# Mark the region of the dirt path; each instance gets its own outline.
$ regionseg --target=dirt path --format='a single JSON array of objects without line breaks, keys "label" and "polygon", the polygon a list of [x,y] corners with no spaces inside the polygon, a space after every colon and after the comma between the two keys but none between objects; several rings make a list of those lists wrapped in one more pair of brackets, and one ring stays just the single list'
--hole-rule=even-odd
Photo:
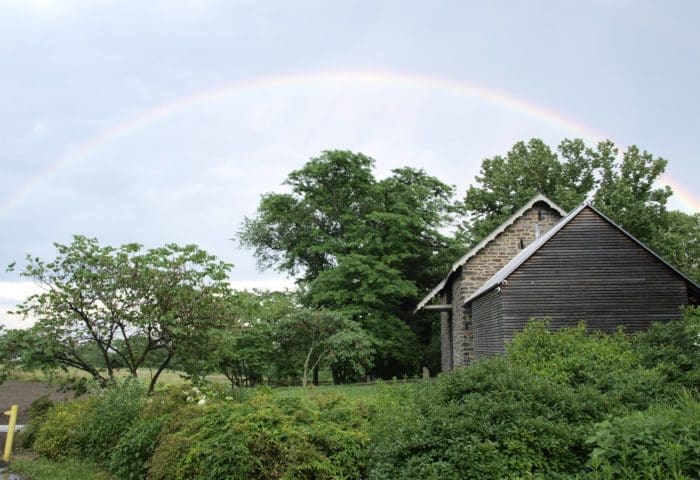
[{"label": "dirt path", "polygon": [[[10,409],[11,405],[15,404],[19,406],[19,411],[17,424],[25,424],[28,416],[28,408],[31,403],[38,398],[44,395],[48,395],[54,402],[72,398],[72,394],[59,392],[57,387],[38,382],[18,381],[8,381],[0,385],[0,413]],[[0,424],[7,425],[9,421],[9,417],[2,415],[0,417]],[[0,433],[0,448],[4,447],[5,441],[5,433]]]}]

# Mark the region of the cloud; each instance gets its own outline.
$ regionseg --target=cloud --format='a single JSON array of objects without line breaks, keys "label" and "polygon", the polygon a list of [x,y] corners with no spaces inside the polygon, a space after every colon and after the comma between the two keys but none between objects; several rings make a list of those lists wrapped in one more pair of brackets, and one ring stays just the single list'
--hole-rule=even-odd
[{"label": "cloud", "polygon": [[15,309],[17,304],[21,303],[28,297],[33,294],[41,292],[41,288],[33,282],[23,281],[0,281],[0,325],[4,325],[7,328],[28,328],[32,326],[34,322],[30,319],[25,319],[21,316],[8,313]]},{"label": "cloud", "polygon": [[74,0],[4,0],[0,6],[27,13],[44,17],[55,17],[64,15],[75,10],[89,6],[90,2]]}]

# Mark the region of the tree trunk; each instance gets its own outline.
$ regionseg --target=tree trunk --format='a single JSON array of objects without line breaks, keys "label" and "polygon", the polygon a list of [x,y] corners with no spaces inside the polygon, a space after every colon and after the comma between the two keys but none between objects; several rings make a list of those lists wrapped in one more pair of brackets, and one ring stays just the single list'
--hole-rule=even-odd
[{"label": "tree trunk", "polygon": [[309,364],[310,360],[313,350],[313,346],[311,346],[308,352],[304,363],[303,380],[302,386],[305,387],[307,386],[308,377],[309,369]]},{"label": "tree trunk", "polygon": [[166,359],[158,369],[155,375],[151,379],[148,390],[148,396],[153,392],[156,383],[159,376],[162,372],[168,365],[174,354],[174,352],[170,351]]},{"label": "tree trunk", "polygon": [[313,370],[313,385],[318,386],[319,384],[319,367],[320,366],[316,365]]},{"label": "tree trunk", "polygon": [[334,385],[339,385],[340,383],[340,377],[335,367],[331,367],[331,371]]}]

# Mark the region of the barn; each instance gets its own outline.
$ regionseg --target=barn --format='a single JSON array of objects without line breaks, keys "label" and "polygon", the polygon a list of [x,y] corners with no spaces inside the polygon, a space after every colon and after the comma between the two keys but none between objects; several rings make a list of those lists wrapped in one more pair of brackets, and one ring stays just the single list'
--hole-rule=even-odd
[{"label": "barn", "polygon": [[[573,326],[583,319],[591,329],[611,332],[622,326],[628,333],[645,329],[653,322],[663,322],[679,317],[679,307],[700,301],[700,286],[677,270],[591,205],[584,203],[526,245],[519,241],[522,249],[477,288],[463,287],[469,272],[447,278],[440,291],[440,304],[427,305],[431,298],[438,298],[434,290],[418,308],[441,311],[443,326],[455,332],[451,325],[458,322],[463,325],[464,337],[456,340],[468,346],[455,355],[454,338],[443,339],[443,371],[448,371],[473,359],[505,352],[504,346],[532,318],[549,317],[551,327]],[[540,197],[529,208],[558,210]],[[469,292],[461,297],[453,292]]]}]

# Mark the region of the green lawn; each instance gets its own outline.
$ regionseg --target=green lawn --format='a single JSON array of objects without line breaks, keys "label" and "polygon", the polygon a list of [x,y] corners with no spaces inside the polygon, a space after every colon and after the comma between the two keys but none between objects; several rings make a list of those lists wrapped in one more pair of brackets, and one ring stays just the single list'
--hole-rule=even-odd
[{"label": "green lawn", "polygon": [[422,382],[406,382],[400,381],[392,381],[362,384],[337,385],[310,386],[305,388],[300,386],[290,387],[279,387],[273,388],[274,395],[281,397],[292,397],[319,394],[332,393],[341,394],[350,400],[371,399],[389,391],[397,392],[414,388]]},{"label": "green lawn", "polygon": [[10,463],[10,468],[11,472],[21,475],[24,480],[118,480],[113,476],[100,470],[95,465],[90,463],[72,460],[68,460],[64,462],[54,462],[40,457],[28,456],[15,456]]},{"label": "green lawn", "polygon": [[[276,395],[289,396],[327,392],[342,394],[351,399],[375,396],[377,383],[362,383],[362,384],[310,386],[305,388],[300,386],[288,387],[272,387]],[[21,370],[15,371],[11,377],[12,380],[48,383],[59,383],[69,377],[88,378],[88,373],[75,369],[70,368],[68,372],[56,372],[48,374],[38,370],[25,371]],[[158,385],[181,385],[187,383],[182,372],[175,370],[164,370],[159,377]],[[228,386],[231,384],[222,374],[208,375],[206,380]],[[406,380],[387,380],[382,383],[386,385],[408,385],[422,382],[412,379]],[[138,369],[138,378],[145,382],[150,380],[152,373],[149,369]],[[124,370],[118,370],[116,374],[118,378],[127,378],[128,372]],[[330,372],[321,379],[330,381]]]}]

